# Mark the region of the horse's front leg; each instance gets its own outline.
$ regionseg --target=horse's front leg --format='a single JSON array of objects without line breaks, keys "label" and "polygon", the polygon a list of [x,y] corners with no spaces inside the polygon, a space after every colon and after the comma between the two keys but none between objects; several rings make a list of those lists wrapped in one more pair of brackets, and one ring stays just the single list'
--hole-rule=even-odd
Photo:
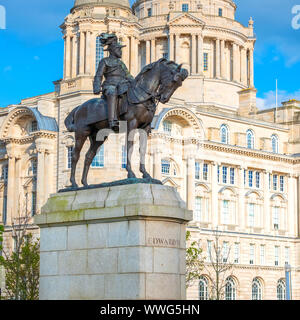
[{"label": "horse's front leg", "polygon": [[152,178],[148,172],[146,170],[145,164],[145,160],[147,148],[148,135],[150,134],[151,129],[151,125],[148,125],[144,130],[140,130],[139,143],[140,141],[140,150],[139,148],[140,154],[140,171],[143,175],[143,178],[146,179],[152,179]]},{"label": "horse's front leg", "polygon": [[136,176],[132,170],[132,167],[131,162],[133,150],[134,140],[134,131],[136,128],[136,120],[132,120],[132,121],[128,123],[127,130],[126,142],[127,150],[127,162],[126,169],[128,173],[128,178],[136,178]]}]

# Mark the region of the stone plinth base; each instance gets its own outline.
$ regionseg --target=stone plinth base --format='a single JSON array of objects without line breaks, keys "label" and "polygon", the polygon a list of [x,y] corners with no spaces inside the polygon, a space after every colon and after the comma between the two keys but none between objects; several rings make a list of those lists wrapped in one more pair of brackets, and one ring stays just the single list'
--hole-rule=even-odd
[{"label": "stone plinth base", "polygon": [[93,299],[97,300],[110,299],[186,299],[185,273],[186,223],[192,219],[192,213],[185,209],[185,205],[176,190],[170,187],[158,185],[137,184],[133,185],[70,192],[52,195],[42,210],[42,214],[35,217],[35,223],[41,228],[40,299],[64,300],[77,299]]}]

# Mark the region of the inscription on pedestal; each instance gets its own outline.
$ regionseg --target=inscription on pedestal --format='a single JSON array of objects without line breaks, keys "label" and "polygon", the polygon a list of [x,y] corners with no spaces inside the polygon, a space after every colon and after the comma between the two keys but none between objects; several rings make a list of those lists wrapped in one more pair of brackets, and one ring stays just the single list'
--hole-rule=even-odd
[{"label": "inscription on pedestal", "polygon": [[173,239],[161,238],[153,237],[149,237],[146,244],[159,247],[171,247],[180,248],[180,240]]}]

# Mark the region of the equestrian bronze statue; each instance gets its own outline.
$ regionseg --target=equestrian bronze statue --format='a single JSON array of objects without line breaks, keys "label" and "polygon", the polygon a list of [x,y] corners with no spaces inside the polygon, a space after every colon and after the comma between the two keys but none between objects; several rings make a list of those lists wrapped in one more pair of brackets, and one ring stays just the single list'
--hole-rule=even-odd
[{"label": "equestrian bronze statue", "polygon": [[[78,162],[81,150],[87,138],[90,140],[90,147],[86,155],[85,160],[82,181],[83,186],[87,187],[87,177],[90,166],[98,150],[105,141],[107,137],[98,141],[97,136],[99,131],[105,129],[111,129],[112,132],[119,133],[119,120],[127,124],[126,133],[127,131],[127,166],[128,178],[136,178],[131,166],[131,157],[133,148],[133,139],[128,138],[130,131],[137,129],[143,129],[148,136],[151,131],[151,124],[154,117],[157,105],[159,102],[164,104],[168,102],[176,90],[181,86],[183,81],[188,77],[188,71],[172,61],[161,59],[144,67],[135,79],[130,74],[126,66],[121,60],[121,50],[123,46],[118,43],[117,37],[113,34],[101,34],[101,40],[102,45],[107,47],[110,55],[100,61],[94,81],[94,93],[99,94],[102,90],[102,97],[92,99],[75,108],[67,117],[65,121],[66,128],[71,132],[75,132],[75,145],[72,156],[71,177],[70,181],[73,189],[78,188],[75,178],[76,166]],[[151,181],[151,177],[146,170],[145,163],[146,146],[140,146],[140,170],[143,175],[143,179],[147,179]],[[103,76],[105,80],[103,83]]]}]

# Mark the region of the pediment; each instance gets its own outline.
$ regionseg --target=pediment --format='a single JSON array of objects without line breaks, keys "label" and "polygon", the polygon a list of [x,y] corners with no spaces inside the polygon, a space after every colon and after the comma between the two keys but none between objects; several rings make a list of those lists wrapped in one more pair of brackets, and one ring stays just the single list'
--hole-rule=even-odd
[{"label": "pediment", "polygon": [[204,26],[205,24],[205,22],[198,18],[194,16],[189,13],[183,13],[169,21],[169,26]]},{"label": "pediment", "polygon": [[167,178],[162,181],[163,185],[167,185],[177,188],[180,186],[171,178],[169,177]]}]

